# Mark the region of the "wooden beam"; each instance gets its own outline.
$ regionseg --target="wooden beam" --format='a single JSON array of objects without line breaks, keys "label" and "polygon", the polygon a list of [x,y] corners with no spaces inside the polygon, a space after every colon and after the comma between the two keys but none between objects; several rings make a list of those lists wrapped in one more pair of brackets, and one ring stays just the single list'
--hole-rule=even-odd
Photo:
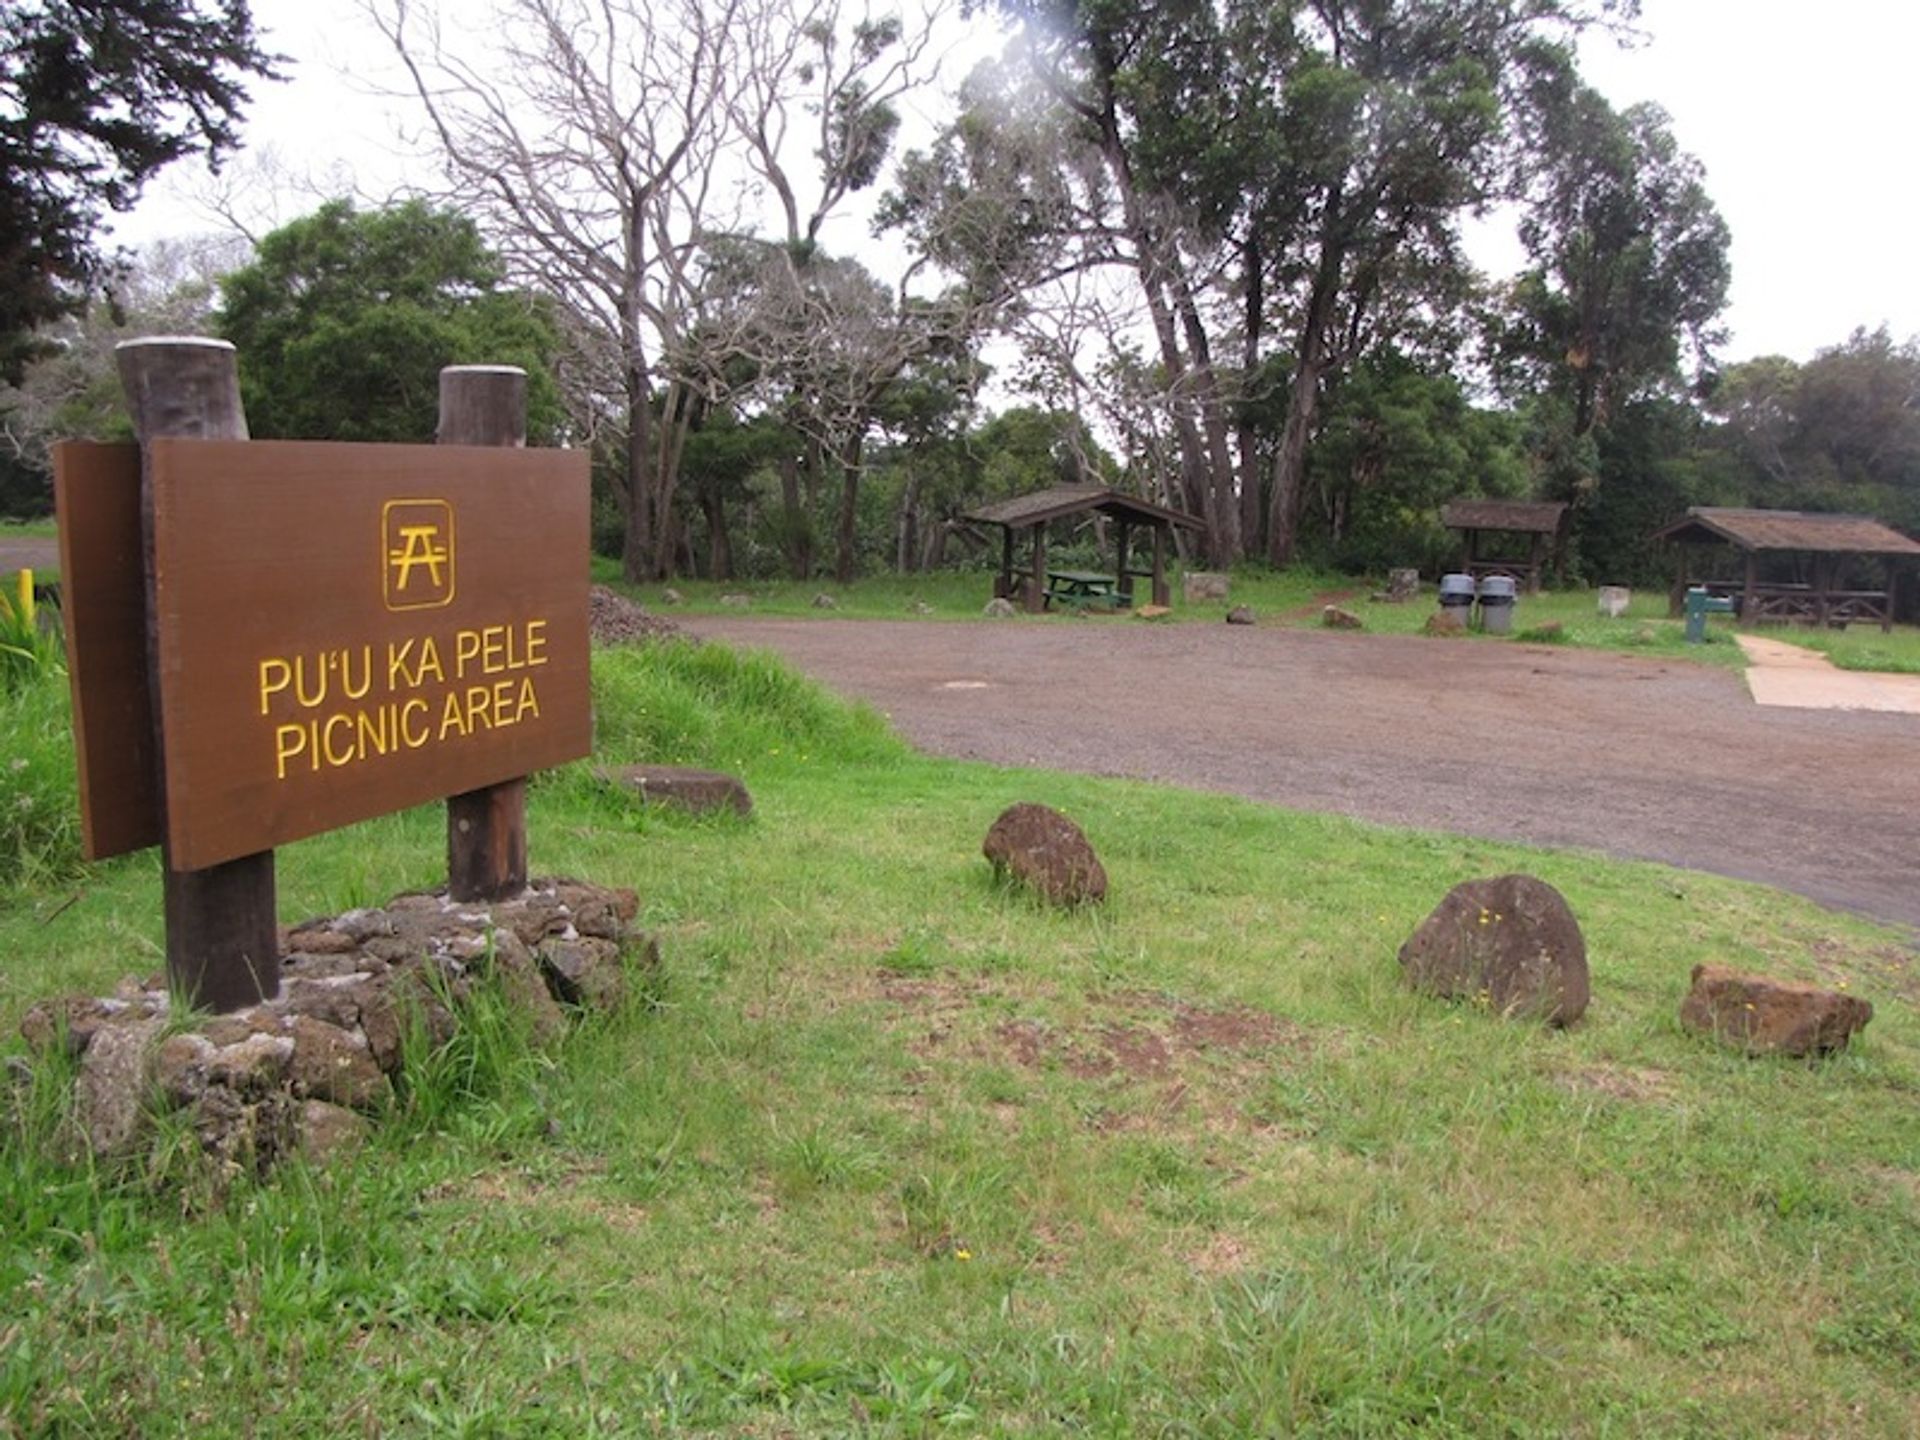
[{"label": "wooden beam", "polygon": [[1032,568],[1027,582],[1026,595],[1026,608],[1029,613],[1039,614],[1044,610],[1046,598],[1047,544],[1047,526],[1044,521],[1033,525],[1031,561]]},{"label": "wooden beam", "polygon": [[[228,1013],[277,996],[280,979],[273,852],[264,851],[201,870],[176,870],[166,839],[166,788],[163,774],[157,787],[161,824],[166,968],[170,985],[193,1007]],[[246,440],[249,434],[238,383],[236,351],[227,341],[191,337],[160,337],[128,341],[116,347],[116,362],[136,434],[143,448],[141,509],[147,621],[147,663],[151,677],[161,677],[155,607],[154,498],[146,446],[163,437]],[[164,754],[160,686],[154,684],[151,723],[156,767]]]},{"label": "wooden beam", "polygon": [[[526,818],[527,779],[523,776],[449,797],[446,804],[449,898],[462,902],[496,900],[518,894],[526,888],[529,866]],[[437,442],[450,444],[523,448],[525,443],[527,379],[524,370],[508,366],[453,366],[441,370]]]},{"label": "wooden beam", "polygon": [[1129,553],[1132,525],[1128,519],[1121,518],[1116,521],[1116,562],[1117,578],[1116,589],[1130,606],[1132,595],[1132,577],[1129,570]]},{"label": "wooden beam", "polygon": [[1170,592],[1165,573],[1165,543],[1168,527],[1165,523],[1155,522],[1153,529],[1151,586],[1152,590],[1152,605],[1167,608],[1170,604]]}]

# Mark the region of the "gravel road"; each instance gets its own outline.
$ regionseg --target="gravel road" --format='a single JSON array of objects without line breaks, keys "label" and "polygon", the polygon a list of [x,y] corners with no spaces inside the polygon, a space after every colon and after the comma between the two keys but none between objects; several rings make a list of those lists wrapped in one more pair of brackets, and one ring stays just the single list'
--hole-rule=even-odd
[{"label": "gravel road", "polygon": [[816,620],[724,616],[686,622],[698,637],[773,650],[838,692],[874,703],[918,747],[940,755],[1161,781],[1365,820],[1653,860],[1768,884],[1887,921],[1920,927],[1920,716],[1756,707],[1736,672],[1672,661],[1525,645],[1229,626],[1154,626],[1123,618],[979,623]]}]

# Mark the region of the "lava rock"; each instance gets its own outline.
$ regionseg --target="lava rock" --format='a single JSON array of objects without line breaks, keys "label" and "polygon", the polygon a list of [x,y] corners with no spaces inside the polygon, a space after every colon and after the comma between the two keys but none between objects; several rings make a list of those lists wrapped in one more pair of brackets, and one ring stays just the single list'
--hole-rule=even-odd
[{"label": "lava rock", "polygon": [[1055,809],[1032,802],[1012,805],[997,818],[984,840],[983,852],[997,874],[1009,874],[1054,904],[1066,906],[1102,901],[1107,893],[1108,878],[1086,835],[1076,823]]},{"label": "lava rock", "polygon": [[1862,999],[1810,984],[1739,972],[1727,966],[1705,964],[1694,967],[1691,987],[1680,1008],[1680,1020],[1684,1028],[1754,1055],[1771,1054],[1800,1057],[1839,1052],[1872,1019],[1873,1005]]},{"label": "lava rock", "polygon": [[1525,874],[1511,874],[1456,885],[1402,946],[1398,957],[1408,983],[1423,992],[1441,998],[1472,1001],[1501,1016],[1539,1019],[1553,1025],[1568,1026],[1579,1019],[1590,1002],[1590,981],[1583,935],[1566,901],[1554,887]]}]

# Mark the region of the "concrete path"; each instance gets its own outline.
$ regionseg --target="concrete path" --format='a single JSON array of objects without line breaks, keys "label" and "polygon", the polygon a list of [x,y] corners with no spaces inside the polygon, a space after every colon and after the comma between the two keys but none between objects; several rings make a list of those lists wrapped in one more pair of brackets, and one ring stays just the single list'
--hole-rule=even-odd
[{"label": "concrete path", "polygon": [[1920,675],[1870,673],[1842,670],[1817,651],[1774,639],[1742,634],[1736,637],[1749,662],[1745,680],[1756,704],[1806,709],[1868,710],[1920,715]]}]

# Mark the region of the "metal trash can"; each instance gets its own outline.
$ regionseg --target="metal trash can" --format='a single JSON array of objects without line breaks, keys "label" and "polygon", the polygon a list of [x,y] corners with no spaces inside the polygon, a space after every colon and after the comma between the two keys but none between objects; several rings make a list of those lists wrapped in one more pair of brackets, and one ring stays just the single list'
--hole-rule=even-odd
[{"label": "metal trash can", "polygon": [[1714,613],[1733,614],[1736,609],[1733,599],[1713,596],[1703,587],[1690,587],[1685,596],[1685,641],[1691,644],[1705,643],[1707,616]]},{"label": "metal trash can", "polygon": [[1510,632],[1517,600],[1517,582],[1510,576],[1491,575],[1480,580],[1478,588],[1479,613],[1483,632],[1490,634],[1506,634]]},{"label": "metal trash can", "polygon": [[1457,616],[1463,629],[1469,620],[1475,596],[1475,583],[1472,575],[1461,573],[1442,575],[1438,587],[1438,602],[1442,610],[1460,612]]}]

